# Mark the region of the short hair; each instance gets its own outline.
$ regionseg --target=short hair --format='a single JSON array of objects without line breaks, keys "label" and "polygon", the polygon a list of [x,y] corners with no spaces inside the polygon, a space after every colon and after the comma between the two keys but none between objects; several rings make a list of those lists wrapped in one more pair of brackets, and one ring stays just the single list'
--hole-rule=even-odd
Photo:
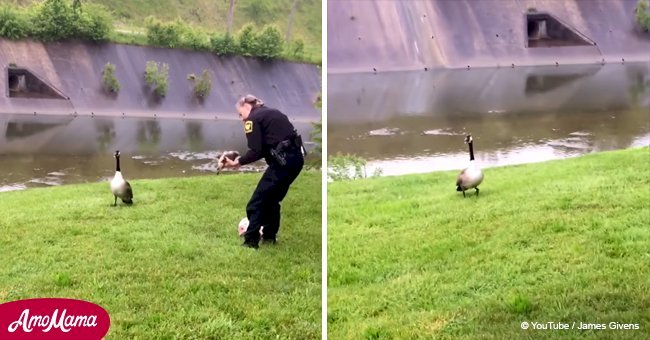
[{"label": "short hair", "polygon": [[264,102],[260,99],[251,94],[247,94],[239,99],[236,104],[237,107],[241,107],[245,104],[249,104],[254,108],[256,108],[264,105]]}]

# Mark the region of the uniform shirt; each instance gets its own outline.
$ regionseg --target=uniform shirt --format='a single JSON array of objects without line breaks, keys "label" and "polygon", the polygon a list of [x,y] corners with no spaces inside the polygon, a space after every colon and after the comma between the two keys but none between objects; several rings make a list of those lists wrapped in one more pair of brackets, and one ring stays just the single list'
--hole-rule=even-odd
[{"label": "uniform shirt", "polygon": [[249,164],[263,158],[269,163],[271,158],[270,150],[275,148],[278,143],[288,139],[294,135],[294,127],[286,115],[275,109],[263,106],[252,109],[247,120],[244,121],[244,127],[248,143],[248,152],[238,160],[241,165]]}]

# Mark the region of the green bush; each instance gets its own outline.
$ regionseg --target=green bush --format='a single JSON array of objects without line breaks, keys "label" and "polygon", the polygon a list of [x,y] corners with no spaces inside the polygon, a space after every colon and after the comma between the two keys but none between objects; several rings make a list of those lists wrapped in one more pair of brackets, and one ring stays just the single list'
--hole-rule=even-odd
[{"label": "green bush", "polygon": [[31,17],[31,35],[38,40],[47,41],[57,41],[76,38],[92,41],[102,41],[107,40],[113,28],[113,20],[109,12],[103,7],[99,5],[91,4],[82,5],[80,1],[76,1],[71,6],[67,1],[61,0],[46,0],[30,7],[29,11],[34,14]]},{"label": "green bush", "polygon": [[179,47],[181,44],[181,38],[184,30],[184,26],[180,20],[173,22],[163,22],[152,17],[146,19],[146,34],[148,43],[155,46],[167,47],[172,48]]},{"label": "green bush", "polygon": [[366,161],[362,158],[351,155],[336,154],[336,155],[328,157],[328,178],[335,181],[359,179],[366,178]]},{"label": "green bush", "polygon": [[212,81],[211,76],[209,70],[204,69],[200,77],[195,80],[194,92],[196,97],[200,98],[204,98],[208,95],[211,90],[212,85]]},{"label": "green bush", "polygon": [[639,0],[636,7],[635,12],[635,20],[638,26],[645,31],[650,31],[650,14],[648,14],[648,6],[649,8],[648,0]]},{"label": "green bush", "polygon": [[78,37],[82,39],[96,42],[107,40],[113,29],[112,22],[113,20],[107,10],[100,5],[92,4],[87,4],[82,12],[78,14]]},{"label": "green bush", "polygon": [[257,51],[257,38],[252,24],[246,24],[240,31],[237,39],[239,43],[239,50],[241,54],[248,56],[255,56]]},{"label": "green bush", "polygon": [[62,0],[47,0],[34,6],[34,14],[32,22],[33,33],[36,38],[45,41],[55,41],[68,39],[73,37],[77,34],[78,28],[77,21],[78,15],[66,1]]},{"label": "green bush", "polygon": [[146,63],[145,74],[145,81],[148,85],[153,86],[155,86],[158,73],[158,64],[154,61],[149,61]]},{"label": "green bush", "polygon": [[154,87],[154,91],[157,95],[162,97],[166,96],[167,91],[168,87],[168,77],[169,65],[165,63],[162,64],[162,68],[156,61],[149,61],[146,63],[145,74],[145,82],[150,86]]},{"label": "green bush", "polygon": [[236,54],[238,52],[238,48],[237,43],[233,37],[229,33],[224,35],[216,35],[211,38],[211,51],[216,54],[220,56],[228,56]]},{"label": "green bush", "polygon": [[[339,153],[328,157],[328,178],[333,181],[350,180],[368,178],[366,168],[367,163],[365,159],[351,155],[343,155]],[[373,172],[372,177],[377,177],[383,175],[383,169],[377,167]]]},{"label": "green bush", "polygon": [[113,93],[119,92],[120,88],[120,84],[115,75],[115,65],[111,64],[112,63],[107,63],[104,68],[102,75],[103,82],[105,90],[111,92],[115,92]]},{"label": "green bush", "polygon": [[162,68],[159,74],[158,73],[157,84],[155,91],[157,95],[162,97],[166,96],[166,95],[168,88],[168,77],[169,65],[165,63],[163,63]]},{"label": "green bush", "polygon": [[16,40],[24,38],[28,36],[30,29],[30,23],[25,12],[15,8],[3,4],[0,8],[0,37],[7,38],[7,39]]},{"label": "green bush", "polygon": [[210,44],[206,34],[196,29],[192,28],[188,26],[185,31],[182,37],[182,43],[183,47],[195,50],[204,50],[209,49]]},{"label": "green bush", "polygon": [[278,28],[272,25],[266,25],[257,38],[257,47],[255,56],[261,57],[267,59],[277,58],[281,53],[283,49],[283,44],[284,42],[281,34]]},{"label": "green bush", "polygon": [[197,29],[193,28],[183,21],[179,19],[172,22],[165,22],[149,17],[146,21],[146,34],[148,43],[155,46],[174,48],[186,48],[196,50],[204,50],[210,48],[209,39],[205,33]]}]

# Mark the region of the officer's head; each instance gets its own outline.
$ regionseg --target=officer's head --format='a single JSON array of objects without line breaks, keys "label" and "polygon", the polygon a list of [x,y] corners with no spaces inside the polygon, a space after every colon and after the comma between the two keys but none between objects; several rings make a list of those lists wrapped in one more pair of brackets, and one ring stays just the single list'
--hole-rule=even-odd
[{"label": "officer's head", "polygon": [[240,119],[245,121],[248,117],[252,109],[259,107],[264,105],[263,101],[256,97],[250,94],[242,97],[237,101],[236,106]]}]

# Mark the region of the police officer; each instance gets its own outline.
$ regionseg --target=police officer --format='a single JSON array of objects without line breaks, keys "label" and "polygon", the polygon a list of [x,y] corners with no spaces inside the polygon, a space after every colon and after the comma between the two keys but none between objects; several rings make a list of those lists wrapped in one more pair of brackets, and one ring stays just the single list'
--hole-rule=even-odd
[{"label": "police officer", "polygon": [[224,166],[235,168],[264,158],[268,166],[260,180],[246,208],[249,225],[244,236],[245,240],[242,245],[246,247],[257,248],[260,240],[260,229],[263,225],[262,237],[265,242],[275,243],[280,224],[280,203],[287,193],[290,186],[300,173],[304,164],[304,148],[300,137],[286,115],[275,109],[265,106],[263,101],[252,95],[246,95],[237,101],[236,108],[243,122],[249,150],[244,155],[233,160],[226,158]]}]

